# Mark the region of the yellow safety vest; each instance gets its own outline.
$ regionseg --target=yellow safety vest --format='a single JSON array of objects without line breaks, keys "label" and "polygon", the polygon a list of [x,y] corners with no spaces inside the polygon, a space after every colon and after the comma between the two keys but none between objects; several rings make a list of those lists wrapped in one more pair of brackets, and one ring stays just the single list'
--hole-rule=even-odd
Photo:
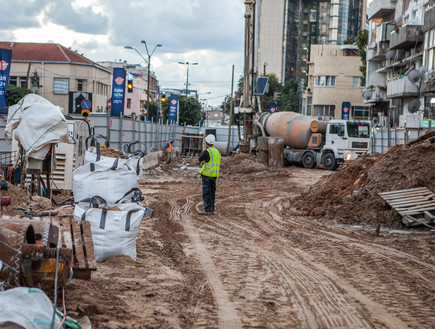
[{"label": "yellow safety vest", "polygon": [[208,162],[204,162],[204,163],[200,171],[200,174],[210,177],[219,177],[219,173],[221,156],[220,152],[215,148],[211,147],[206,150],[208,151],[210,156],[210,160]]}]

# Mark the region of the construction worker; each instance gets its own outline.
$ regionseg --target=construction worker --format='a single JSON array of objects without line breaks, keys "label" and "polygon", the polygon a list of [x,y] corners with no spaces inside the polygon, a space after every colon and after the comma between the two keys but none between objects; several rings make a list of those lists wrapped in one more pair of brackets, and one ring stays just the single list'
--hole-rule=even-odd
[{"label": "construction worker", "polygon": [[170,163],[171,159],[171,155],[173,146],[174,139],[172,138],[170,138],[168,142],[165,144],[164,151],[166,159],[166,162],[167,164]]},{"label": "construction worker", "polygon": [[215,210],[215,201],[216,181],[219,175],[221,155],[219,151],[213,146],[215,143],[215,136],[210,134],[206,136],[205,140],[206,144],[206,149],[202,153],[199,158],[199,162],[202,163],[202,167],[200,171],[202,182],[203,197],[204,211],[199,213],[202,215],[213,215]]}]

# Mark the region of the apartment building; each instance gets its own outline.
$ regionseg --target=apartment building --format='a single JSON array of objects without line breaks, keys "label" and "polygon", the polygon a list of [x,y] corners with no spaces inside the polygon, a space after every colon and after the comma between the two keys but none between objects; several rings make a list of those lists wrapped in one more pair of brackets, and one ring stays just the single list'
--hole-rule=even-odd
[{"label": "apartment building", "polygon": [[293,1],[287,0],[257,0],[256,5],[256,41],[255,62],[258,76],[267,73],[275,73],[281,83],[293,78],[305,80],[307,73],[307,66],[310,56],[311,45],[320,44],[342,45],[352,40],[365,25],[365,14],[366,0],[358,0],[354,1],[342,0],[315,1],[309,0]]},{"label": "apartment building", "polygon": [[[0,42],[0,48],[12,49],[12,60],[9,84],[29,88],[55,105],[60,106],[65,114],[70,113],[81,114],[81,101],[88,100],[86,104],[91,106],[90,110],[94,112],[104,112],[110,93],[112,75],[111,71],[92,61],[80,54],[59,44],[49,43],[34,43]],[[31,73],[26,86],[27,72]]]},{"label": "apartment building", "polygon": [[362,96],[363,86],[361,85],[362,77],[359,67],[361,63],[357,47],[353,45],[312,45],[311,48],[310,62],[308,64],[308,86],[302,97],[302,113],[306,115],[310,115],[322,120],[341,119],[366,120],[370,119],[370,106],[366,105]]},{"label": "apartment building", "polygon": [[418,128],[424,118],[434,118],[435,94],[435,69],[433,56],[435,47],[435,18],[433,1],[421,0],[414,1],[402,0],[393,1],[389,0],[373,0],[368,7],[369,31],[369,40],[367,48],[367,70],[366,89],[363,94],[366,104],[371,105],[373,113],[383,126]]}]

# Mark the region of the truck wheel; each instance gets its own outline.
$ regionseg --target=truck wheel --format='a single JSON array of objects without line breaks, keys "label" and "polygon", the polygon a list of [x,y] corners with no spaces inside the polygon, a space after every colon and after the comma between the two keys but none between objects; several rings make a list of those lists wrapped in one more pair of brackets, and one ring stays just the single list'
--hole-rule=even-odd
[{"label": "truck wheel", "polygon": [[327,170],[335,170],[337,167],[337,162],[333,154],[331,153],[327,153],[324,159],[324,168]]},{"label": "truck wheel", "polygon": [[316,165],[315,159],[313,154],[310,152],[308,152],[304,154],[302,160],[304,168],[311,169],[315,167]]}]

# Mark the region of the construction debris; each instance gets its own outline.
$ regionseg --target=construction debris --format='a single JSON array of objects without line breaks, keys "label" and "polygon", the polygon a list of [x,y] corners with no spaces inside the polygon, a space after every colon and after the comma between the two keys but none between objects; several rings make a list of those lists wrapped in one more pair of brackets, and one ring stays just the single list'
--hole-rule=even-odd
[{"label": "construction debris", "polygon": [[426,225],[435,223],[435,194],[430,191],[426,188],[416,188],[412,189],[398,190],[396,191],[379,193],[380,196],[394,209],[403,217],[402,221],[407,226]]}]

